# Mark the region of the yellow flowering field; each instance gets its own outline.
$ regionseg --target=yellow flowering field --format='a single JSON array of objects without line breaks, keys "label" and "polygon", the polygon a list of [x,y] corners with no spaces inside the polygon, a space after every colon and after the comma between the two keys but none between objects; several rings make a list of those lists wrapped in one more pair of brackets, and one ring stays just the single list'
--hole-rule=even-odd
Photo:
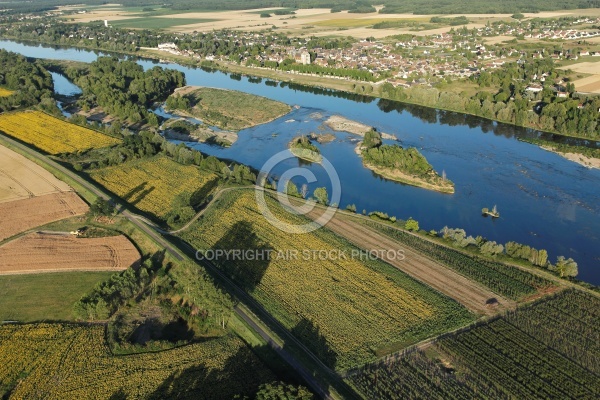
[{"label": "yellow flowering field", "polygon": [[0,395],[9,390],[11,399],[37,398],[52,399],[81,399],[136,398],[232,398],[237,395],[252,395],[260,384],[275,381],[275,376],[238,337],[227,336],[160,352],[115,356],[110,353],[105,340],[105,327],[101,325],[48,324],[41,323],[28,325],[0,325]]},{"label": "yellow flowering field", "polygon": [[164,156],[149,157],[119,165],[91,171],[90,176],[97,182],[103,186],[139,209],[161,219],[165,218],[172,209],[173,203],[178,196],[183,195],[188,199],[193,195],[199,197],[207,195],[217,182],[217,177],[214,173],[206,172],[193,165],[182,165]]},{"label": "yellow flowering field", "polygon": [[0,97],[7,97],[13,94],[14,92],[5,88],[0,87]]},{"label": "yellow flowering field", "polygon": [[26,111],[22,112],[4,114],[0,115],[0,130],[13,137],[51,154],[67,153],[95,148],[100,148],[118,144],[120,140],[87,128],[67,122],[38,111]]},{"label": "yellow flowering field", "polygon": [[[389,265],[377,260],[351,256],[355,247],[326,229],[304,234],[283,233],[269,223],[259,211],[252,190],[239,190],[226,195],[180,236],[197,249],[252,250],[274,251],[269,260],[232,259],[226,260],[211,259],[249,293],[329,366],[339,369],[353,368],[373,360],[382,355],[471,321],[473,316],[462,306]],[[305,222],[304,217],[289,214],[271,197],[267,196],[267,204],[278,219],[298,225]]]}]

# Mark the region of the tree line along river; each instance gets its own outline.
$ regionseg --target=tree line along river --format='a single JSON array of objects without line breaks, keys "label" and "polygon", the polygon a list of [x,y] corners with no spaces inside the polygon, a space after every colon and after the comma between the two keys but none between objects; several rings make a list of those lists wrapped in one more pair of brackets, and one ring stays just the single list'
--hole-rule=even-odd
[{"label": "tree line along river", "polygon": [[[455,184],[456,193],[451,196],[382,179],[364,167],[354,151],[357,136],[335,131],[336,141],[319,145],[322,155],[333,164],[341,180],[341,207],[354,203],[359,211],[382,211],[402,219],[413,218],[418,220],[422,228],[439,230],[445,226],[463,228],[472,236],[480,235],[500,243],[515,241],[548,250],[552,263],[558,255],[574,258],[579,264],[579,279],[598,285],[600,281],[600,170],[592,170],[518,139],[536,137],[554,138],[551,135],[466,115],[395,102],[324,90],[307,88],[216,71],[210,71],[140,59],[138,63],[146,69],[158,65],[184,72],[188,85],[206,86],[237,90],[266,97],[296,106],[290,114],[269,123],[240,131],[238,141],[228,148],[199,143],[189,144],[208,154],[237,161],[260,169],[271,156],[284,149],[293,137],[312,132],[330,132],[323,124],[325,119],[336,114],[355,120],[396,136],[402,146],[414,146],[423,154],[438,172],[444,171]],[[100,54],[93,51],[0,41],[0,47],[31,57],[91,62]],[[332,187],[324,170],[319,164],[311,164],[295,159],[290,159],[276,166],[273,172],[280,175],[290,168],[302,166],[314,173],[319,181],[309,185],[311,190],[318,186]],[[502,218],[493,219],[481,217],[481,208],[498,206]],[[553,140],[599,148],[598,142],[558,137]],[[56,88],[74,92],[69,82],[55,76]]]}]

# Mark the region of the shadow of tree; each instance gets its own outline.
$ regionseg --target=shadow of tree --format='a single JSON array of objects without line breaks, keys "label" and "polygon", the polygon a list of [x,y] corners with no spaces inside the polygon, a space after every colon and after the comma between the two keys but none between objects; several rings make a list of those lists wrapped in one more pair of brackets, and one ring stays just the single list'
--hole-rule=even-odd
[{"label": "shadow of tree", "polygon": [[144,182],[133,188],[123,195],[122,197],[124,200],[128,200],[130,199],[138,193],[142,191],[147,184],[147,182]]},{"label": "shadow of tree", "polygon": [[212,399],[253,398],[261,384],[268,383],[276,379],[272,372],[264,365],[248,347],[244,346],[227,359],[222,369],[214,369],[210,370],[204,365],[192,366],[172,374],[147,398],[151,399]]},{"label": "shadow of tree", "polygon": [[207,197],[212,190],[218,185],[219,178],[217,177],[206,183],[200,188],[193,193],[190,197],[189,204],[196,210],[198,210],[198,207],[203,204],[207,201]]},{"label": "shadow of tree", "polygon": [[305,345],[326,365],[332,369],[335,369],[337,361],[337,354],[329,346],[325,337],[321,334],[318,326],[317,326],[311,321],[303,317],[290,332]]},{"label": "shadow of tree", "polygon": [[127,400],[128,397],[127,396],[126,392],[121,388],[111,395],[108,400]]},{"label": "shadow of tree", "polygon": [[188,322],[181,318],[165,324],[156,318],[148,318],[133,331],[129,340],[134,343],[143,345],[152,340],[164,340],[172,342],[185,341],[189,341],[193,339],[195,334],[194,330],[188,326]]},{"label": "shadow of tree", "polygon": [[[263,240],[254,232],[252,224],[246,221],[240,221],[233,225],[228,231],[212,248],[216,249],[239,252],[223,256],[212,261],[218,266],[243,289],[247,292],[252,291],[261,281],[270,263],[269,254],[273,249],[271,245]],[[238,253],[238,257],[234,256]]]},{"label": "shadow of tree", "polygon": [[143,182],[122,196],[122,198],[132,205],[135,206],[141,201],[148,195],[155,190],[155,186],[151,186],[147,188],[148,182]]}]

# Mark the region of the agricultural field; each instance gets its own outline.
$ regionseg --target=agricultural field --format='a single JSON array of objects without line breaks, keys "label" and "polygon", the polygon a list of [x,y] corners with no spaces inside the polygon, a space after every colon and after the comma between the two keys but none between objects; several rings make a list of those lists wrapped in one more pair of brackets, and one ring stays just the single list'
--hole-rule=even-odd
[{"label": "agricultural field", "polygon": [[189,111],[192,115],[201,119],[204,123],[224,129],[236,131],[271,121],[286,114],[291,110],[290,106],[280,102],[250,94],[232,90],[188,86],[177,91],[172,97],[184,96],[189,99],[192,107]]},{"label": "agricultural field", "polygon": [[36,227],[42,225],[69,217],[85,214],[89,209],[88,205],[74,192],[60,192],[41,196],[8,202],[0,203],[0,240],[0,242],[12,236]]},{"label": "agricultural field", "polygon": [[46,170],[34,162],[11,150],[3,146],[0,146],[0,203],[49,194],[59,192],[64,192],[71,191],[71,188],[65,183],[59,180]]},{"label": "agricultural field", "polygon": [[114,27],[121,28],[144,29],[163,29],[192,24],[206,23],[216,21],[215,19],[180,18],[143,17],[141,18],[120,19],[114,20],[110,20],[110,25]]},{"label": "agricultural field", "polygon": [[0,397],[9,399],[38,398],[42,392],[45,399],[140,398],[156,399],[175,398],[214,399],[253,396],[261,384],[277,380],[274,375],[241,340],[233,335],[159,352],[114,357],[109,351],[105,338],[105,326],[99,325],[44,324],[20,325],[0,325]]},{"label": "agricultural field", "polygon": [[0,274],[14,274],[63,271],[120,271],[126,269],[139,262],[140,256],[133,244],[124,236],[118,236],[95,238],[78,238],[66,233],[33,233],[11,241],[0,247]]},{"label": "agricultural field", "polygon": [[600,317],[600,297],[574,289],[569,289],[521,308],[506,315],[455,334],[445,335],[424,352],[414,351],[371,365],[352,374],[349,381],[369,398],[391,399],[416,398],[509,398],[543,399],[552,398],[598,398],[600,394],[600,331],[597,322]]},{"label": "agricultural field", "polygon": [[[196,249],[206,249],[274,251],[287,255],[297,251],[298,257],[265,257],[255,260],[213,260],[219,266],[319,357],[325,363],[339,370],[356,367],[388,353],[418,341],[466,324],[475,316],[453,300],[416,281],[394,267],[379,261],[352,257],[353,245],[325,229],[306,234],[286,235],[270,224],[258,210],[253,190],[242,190],[226,194],[181,236]],[[279,219],[299,225],[308,222],[305,217],[289,214],[271,197],[267,195],[267,204]],[[321,257],[306,255],[306,251],[346,252],[347,256]]]},{"label": "agricultural field", "polygon": [[460,274],[486,287],[493,292],[512,300],[518,301],[547,290],[554,286],[554,282],[515,267],[511,267],[499,262],[490,261],[468,255],[460,251],[415,236],[397,229],[368,221],[360,221],[365,225],[374,228],[379,232],[405,245],[454,270]]},{"label": "agricultural field", "polygon": [[29,144],[49,154],[67,153],[95,148],[100,148],[118,144],[120,140],[87,128],[72,124],[38,111],[25,111],[0,115],[0,130],[21,141]]},{"label": "agricultural field", "polygon": [[119,165],[90,171],[91,178],[138,209],[160,220],[167,220],[170,213],[175,209],[194,203],[199,204],[217,184],[218,178],[215,174],[204,171],[195,166],[180,164],[164,156],[157,156],[152,158],[146,158]]},{"label": "agricultural field", "polygon": [[[407,274],[455,300],[475,313],[486,315],[492,315],[504,310],[514,308],[515,302],[505,298],[476,283],[439,262],[434,261],[409,247],[362,224],[355,219],[338,213],[326,224],[327,228],[348,240],[358,247],[371,251],[380,252],[382,260],[398,268]],[[387,256],[387,249],[403,248],[405,258],[401,259]],[[308,217],[318,218],[320,211],[308,213]],[[489,304],[490,299],[495,299],[494,304]]]},{"label": "agricultural field", "polygon": [[13,94],[14,92],[5,88],[0,87],[0,97],[7,97]]},{"label": "agricultural field", "polygon": [[0,275],[0,321],[17,321],[22,322],[45,321],[64,321],[73,320],[73,305],[83,296],[91,291],[97,284],[106,280],[114,273],[106,271],[97,272],[87,271],[85,272],[61,272],[45,274]]}]

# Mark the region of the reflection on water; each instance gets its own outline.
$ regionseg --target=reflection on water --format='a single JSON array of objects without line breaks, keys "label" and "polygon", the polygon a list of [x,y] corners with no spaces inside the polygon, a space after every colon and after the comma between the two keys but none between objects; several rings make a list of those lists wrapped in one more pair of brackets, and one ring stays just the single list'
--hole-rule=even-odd
[{"label": "reflection on water", "polygon": [[[196,143],[189,144],[206,153],[242,162],[258,168],[275,153],[281,151],[294,136],[301,134],[331,132],[322,123],[330,115],[339,114],[395,135],[403,146],[416,146],[438,171],[444,170],[457,187],[455,195],[446,195],[385,180],[364,168],[354,150],[356,136],[335,132],[336,141],[326,144],[316,144],[324,155],[336,168],[342,183],[341,207],[354,203],[358,210],[380,210],[404,219],[414,217],[426,229],[439,229],[446,225],[465,228],[469,234],[485,236],[502,243],[513,240],[549,250],[552,261],[559,253],[579,261],[580,279],[600,285],[600,206],[599,197],[600,171],[588,169],[517,139],[540,137],[568,143],[599,147],[597,142],[558,137],[466,115],[329,90],[238,75],[233,76],[212,70],[198,69],[146,60],[138,60],[145,69],[157,65],[185,72],[188,84],[239,90],[300,106],[289,114],[270,123],[241,131],[237,142],[228,148]],[[71,59],[90,62],[97,57],[96,53],[70,49],[44,48],[0,40],[0,47],[33,57]],[[320,181],[312,186],[331,186],[325,181],[326,175],[319,164],[302,164],[298,159],[289,159],[275,168],[275,174],[281,174],[288,168],[302,166],[310,169]],[[480,209],[498,205],[502,217],[494,220],[480,217]]]}]

